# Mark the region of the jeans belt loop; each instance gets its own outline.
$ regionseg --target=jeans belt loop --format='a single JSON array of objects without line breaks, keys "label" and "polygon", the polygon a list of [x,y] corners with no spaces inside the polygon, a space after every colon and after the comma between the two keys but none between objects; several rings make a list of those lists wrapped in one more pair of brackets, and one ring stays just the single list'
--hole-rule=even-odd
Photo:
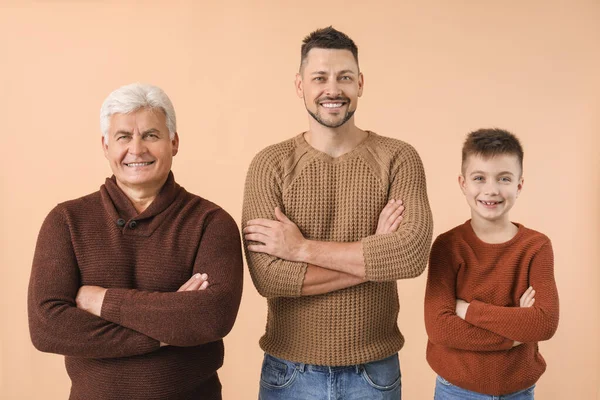
[{"label": "jeans belt loop", "polygon": [[299,363],[296,365],[296,369],[301,372],[303,373],[305,370],[305,366],[307,365],[303,363]]}]

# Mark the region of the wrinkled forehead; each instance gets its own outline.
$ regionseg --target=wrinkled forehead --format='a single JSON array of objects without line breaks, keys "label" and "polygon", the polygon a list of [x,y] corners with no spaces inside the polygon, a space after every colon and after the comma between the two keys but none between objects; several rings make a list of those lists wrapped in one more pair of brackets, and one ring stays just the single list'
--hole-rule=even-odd
[{"label": "wrinkled forehead", "polygon": [[167,129],[166,124],[166,116],[164,111],[160,108],[147,108],[142,108],[126,113],[115,113],[110,116],[110,131],[115,132],[121,130],[125,130],[131,132],[135,130],[140,130],[140,131],[152,128],[160,130]]}]

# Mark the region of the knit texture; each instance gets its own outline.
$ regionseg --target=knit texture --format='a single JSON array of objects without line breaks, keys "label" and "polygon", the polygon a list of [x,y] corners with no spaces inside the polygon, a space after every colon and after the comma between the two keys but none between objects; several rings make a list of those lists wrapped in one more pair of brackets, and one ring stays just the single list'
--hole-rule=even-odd
[{"label": "knit texture", "polygon": [[[453,384],[465,389],[490,395],[504,395],[531,387],[545,371],[546,364],[538,349],[537,342],[550,339],[557,329],[559,317],[558,295],[553,273],[553,254],[550,240],[545,235],[518,224],[518,232],[510,241],[499,244],[489,244],[482,241],[476,236],[469,221],[439,236],[432,247],[425,300],[425,322],[429,339],[427,347],[427,360],[434,371]],[[531,308],[519,308],[520,298],[530,285],[535,289],[535,303]],[[465,321],[455,314],[455,306],[457,297],[470,303]],[[514,340],[524,344],[513,347]]]},{"label": "knit texture", "polygon": [[[235,319],[241,297],[243,270],[239,232],[233,219],[218,206],[188,192],[177,184],[171,173],[160,193],[145,211],[139,214],[111,177],[96,193],[60,204],[51,211],[41,228],[35,253],[28,295],[30,334],[35,347],[42,351],[66,355],[67,370],[72,382],[71,399],[145,399],[220,399],[220,385],[216,372],[223,362],[223,337],[229,332]],[[81,285],[97,285],[107,288],[100,318],[76,308],[75,298]],[[177,289],[196,272],[208,274],[210,285],[206,290],[176,293]],[[172,345],[159,348],[160,341]]]},{"label": "knit texture", "polygon": [[[307,239],[340,242],[362,241],[368,283],[321,295],[300,296],[307,265],[303,263],[286,261],[266,254],[246,251],[250,274],[259,293],[269,299],[266,332],[259,342],[263,350],[277,357],[297,362],[334,366],[359,364],[384,358],[399,351],[405,341],[396,324],[399,307],[396,280],[418,276],[426,266],[432,234],[432,219],[427,197],[424,170],[417,152],[406,143],[369,132],[368,137],[353,150],[335,159],[311,147],[301,135],[263,150],[252,161],[247,175],[242,218],[244,227],[248,220],[259,218],[275,219],[274,209],[277,205],[300,229]],[[404,218],[397,232],[374,236],[380,212],[391,198],[402,199],[405,205]]]}]

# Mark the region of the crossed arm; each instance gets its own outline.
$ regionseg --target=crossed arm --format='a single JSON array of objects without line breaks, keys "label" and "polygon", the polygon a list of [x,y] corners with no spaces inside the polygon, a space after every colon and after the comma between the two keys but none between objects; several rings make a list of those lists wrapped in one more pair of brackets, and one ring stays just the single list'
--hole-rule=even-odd
[{"label": "crossed arm", "polygon": [[[388,191],[390,199],[380,214],[376,232],[360,241],[349,243],[309,240],[304,237],[294,222],[288,219],[282,212],[283,204],[282,182],[277,166],[272,166],[258,156],[253,160],[248,173],[244,197],[243,230],[249,269],[255,285],[260,294],[266,297],[288,297],[326,293],[352,286],[368,281],[389,281],[418,276],[425,268],[431,239],[432,221],[426,192],[425,177],[421,162],[413,148],[406,150],[403,161],[397,165]],[[411,176],[405,175],[405,171],[411,171]]]},{"label": "crossed arm", "polygon": [[[469,303],[457,298],[455,286],[457,272],[447,249],[440,242],[439,237],[432,247],[425,299],[425,324],[429,339],[432,343],[463,350],[480,351],[491,351],[506,350],[525,342],[534,342],[548,339],[556,328],[558,314],[556,309],[556,323],[552,313],[547,311],[554,308],[553,303],[557,304],[558,298],[555,289],[552,273],[548,274],[546,250],[542,249],[533,261],[530,271],[530,287],[521,295],[519,307],[506,307],[496,306],[475,300]],[[538,287],[542,290],[533,290]]]},{"label": "crossed arm", "polygon": [[[357,285],[366,281],[364,274],[364,259],[361,242],[349,243],[324,242],[312,241],[305,239],[296,224],[290,220],[276,206],[274,213],[276,220],[260,219],[250,220],[244,229],[245,239],[257,243],[248,245],[248,251],[265,253],[278,258],[294,262],[305,263],[307,267],[302,287],[302,295],[313,295],[326,293]],[[404,208],[401,200],[392,199],[386,205],[379,216],[376,234],[382,234],[395,232],[402,221],[402,215]]]},{"label": "crossed arm", "polygon": [[[39,350],[73,356],[96,358],[132,356],[156,351],[162,343],[183,346],[192,346],[220,339],[231,329],[241,297],[242,265],[239,235],[235,222],[224,212],[215,215],[208,224],[199,247],[194,267],[195,275],[175,293],[148,292],[131,289],[107,289],[98,287],[80,286],[78,265],[72,249],[69,229],[61,213],[53,211],[43,224],[35,254],[29,290],[29,318],[32,341]],[[206,277],[198,272],[212,270],[209,284]]]}]

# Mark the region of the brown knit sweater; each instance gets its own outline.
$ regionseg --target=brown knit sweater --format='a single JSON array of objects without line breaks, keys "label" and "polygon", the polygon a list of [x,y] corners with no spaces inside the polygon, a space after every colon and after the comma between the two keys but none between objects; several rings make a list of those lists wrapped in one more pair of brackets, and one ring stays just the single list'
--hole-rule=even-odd
[{"label": "brown knit sweater", "polygon": [[[307,265],[303,263],[291,262],[261,253],[246,252],[251,277],[259,293],[269,299],[266,332],[260,341],[261,348],[272,355],[297,362],[333,366],[357,364],[380,359],[395,353],[403,346],[404,340],[397,326],[398,304],[396,280],[419,276],[426,266],[432,234],[432,219],[427,197],[424,170],[417,152],[406,143],[369,132],[368,138],[350,152],[335,159],[311,147],[301,135],[263,150],[252,161],[247,176],[243,209],[243,226],[249,220],[258,218],[274,219],[274,209],[277,205],[300,229],[307,239],[340,242],[362,241],[368,283],[321,295],[300,296]],[[406,207],[403,220],[397,232],[374,236],[379,214],[390,198],[402,199]]]},{"label": "brown knit sweater", "polygon": [[[465,389],[496,396],[522,390],[534,384],[545,370],[546,364],[538,349],[537,341],[548,340],[556,332],[559,316],[558,295],[553,272],[553,254],[550,241],[545,235],[517,224],[518,232],[510,241],[499,244],[489,244],[482,241],[476,236],[469,221],[439,236],[432,247],[425,301],[425,322],[429,339],[427,347],[427,360],[434,371],[453,384]],[[531,308],[519,308],[519,299],[531,284],[535,290],[535,303]],[[455,306],[457,297],[470,303],[465,321],[455,314]],[[514,341],[523,342],[520,346],[512,347]]]},{"label": "brown knit sweater", "polygon": [[[160,193],[145,211],[139,214],[111,177],[96,193],[60,204],[49,213],[40,231],[34,258],[28,296],[30,334],[35,347],[42,351],[66,355],[67,371],[72,381],[71,399],[128,399],[220,399],[220,385],[216,372],[223,362],[223,338],[233,326],[241,297],[243,269],[239,232],[233,219],[218,206],[188,192],[177,184],[171,173]],[[74,300],[81,285],[97,285],[107,288],[100,318],[77,308]],[[177,293],[177,289],[196,272],[208,274],[210,284],[207,290]],[[171,345],[159,349],[160,341]]]}]

